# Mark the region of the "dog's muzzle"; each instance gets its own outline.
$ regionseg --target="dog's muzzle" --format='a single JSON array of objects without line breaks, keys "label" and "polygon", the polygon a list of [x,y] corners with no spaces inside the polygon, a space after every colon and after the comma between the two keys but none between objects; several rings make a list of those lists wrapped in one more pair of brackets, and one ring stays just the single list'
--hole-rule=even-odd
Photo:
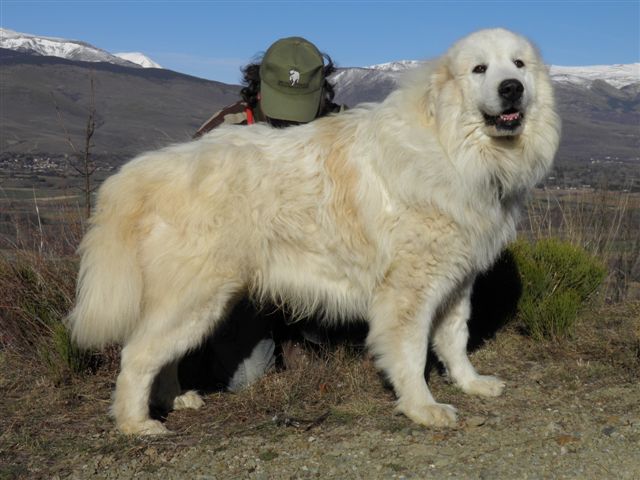
[{"label": "dog's muzzle", "polygon": [[496,129],[507,132],[515,130],[521,126],[524,114],[519,107],[524,93],[524,85],[518,79],[508,79],[501,82],[498,88],[498,94],[506,108],[498,115],[490,115],[483,112],[484,119],[487,125],[496,127]]}]

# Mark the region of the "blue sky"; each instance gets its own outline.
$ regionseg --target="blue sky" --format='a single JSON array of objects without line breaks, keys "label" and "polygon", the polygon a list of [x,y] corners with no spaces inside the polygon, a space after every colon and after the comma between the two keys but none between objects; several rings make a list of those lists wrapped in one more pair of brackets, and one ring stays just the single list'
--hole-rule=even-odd
[{"label": "blue sky", "polygon": [[280,37],[297,35],[306,37],[331,56],[338,66],[364,66],[398,60],[432,58],[442,53],[455,40],[477,29],[498,26],[512,29],[532,39],[539,47],[547,63],[557,65],[584,65],[640,62],[640,1],[450,1],[243,1],[91,1],[87,0],[59,1],[0,0],[0,26],[20,32],[80,40],[111,52],[141,51],[167,68],[205,78],[232,83],[240,81],[239,69]]}]

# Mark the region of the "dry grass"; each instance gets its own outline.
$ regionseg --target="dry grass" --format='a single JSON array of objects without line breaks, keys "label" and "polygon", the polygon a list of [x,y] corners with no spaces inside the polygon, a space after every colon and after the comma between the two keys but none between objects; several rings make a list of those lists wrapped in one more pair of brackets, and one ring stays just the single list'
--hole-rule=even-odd
[{"label": "dry grass", "polygon": [[[166,420],[167,426],[178,433],[167,437],[141,439],[119,435],[107,413],[116,372],[103,369],[90,376],[72,376],[66,383],[53,385],[45,368],[29,367],[29,381],[25,383],[25,369],[17,357],[0,356],[0,411],[0,478],[50,478],[56,474],[63,477],[73,472],[91,475],[93,470],[83,470],[84,463],[112,465],[126,464],[134,459],[142,469],[170,465],[171,459],[193,445],[215,457],[223,440],[250,436],[259,439],[263,456],[285,436],[297,436],[303,446],[310,436],[321,436],[334,431],[356,432],[369,431],[397,433],[419,429],[404,417],[393,416],[393,393],[385,388],[370,359],[363,353],[343,347],[313,352],[299,367],[268,374],[252,387],[237,394],[221,393],[207,395],[202,410],[171,412]],[[511,324],[473,355],[473,361],[482,373],[496,373],[508,381],[508,395],[487,401],[463,394],[434,370],[430,376],[430,387],[439,401],[452,403],[460,410],[463,430],[465,420],[477,415],[488,417],[494,410],[504,419],[525,418],[546,407],[548,391],[558,392],[567,397],[555,397],[554,402],[571,402],[577,392],[616,392],[619,385],[634,383],[640,375],[640,303],[603,305],[584,317],[572,342],[537,342],[521,335]],[[441,442],[448,442],[449,432],[436,433]],[[526,399],[518,394],[528,384]]]},{"label": "dry grass", "polygon": [[0,344],[3,350],[19,356],[28,361],[46,361],[53,366],[58,362],[51,357],[56,350],[55,343],[61,334],[62,320],[72,302],[74,287],[75,265],[68,261],[22,250],[16,252],[13,259],[0,258],[0,297],[2,298],[0,324],[1,331]]},{"label": "dry grass", "polygon": [[[385,387],[371,359],[360,350],[344,346],[339,346],[331,349],[324,347],[307,348],[305,359],[292,368],[275,371],[265,376],[261,381],[238,393],[216,393],[207,399],[207,410],[214,412],[212,427],[229,422],[237,428],[239,424],[248,424],[252,428],[268,425],[289,426],[302,429],[310,429],[322,423],[330,417],[335,421],[337,418],[350,419],[364,418],[379,413],[381,409],[388,409],[393,399],[393,393]],[[179,429],[185,425],[173,425],[170,418],[170,428]]]},{"label": "dry grass", "polygon": [[[56,329],[73,301],[76,265],[73,253],[84,228],[78,208],[52,206],[46,213],[39,202],[39,213],[29,221],[16,219],[11,238],[4,237],[0,254],[0,403],[0,477],[49,478],[57,473],[62,476],[76,469],[79,452],[87,458],[123,459],[140,458],[149,463],[146,452],[151,448],[164,458],[171,458],[181,446],[202,444],[215,451],[220,437],[258,433],[276,443],[279,437],[294,432],[305,435],[340,426],[394,431],[413,427],[407,419],[392,416],[394,396],[364,353],[344,347],[308,351],[308,359],[298,367],[271,373],[247,390],[237,394],[221,393],[207,395],[204,410],[172,412],[167,417],[167,426],[180,434],[162,439],[134,439],[118,435],[107,413],[117,372],[118,349],[91,356],[91,375],[75,372],[56,344]],[[635,381],[640,375],[640,303],[629,301],[639,280],[640,197],[625,193],[591,192],[582,197],[576,192],[543,192],[535,198],[522,233],[530,238],[559,237],[584,247],[606,260],[610,270],[603,301],[581,317],[571,342],[536,342],[522,335],[514,323],[498,331],[497,336],[474,353],[474,362],[483,373],[496,372],[515,381],[534,364],[550,364],[545,382],[566,381],[569,386],[577,372],[595,385]],[[428,379],[438,400],[455,404],[461,412],[483,414],[483,404],[452,387],[434,370]]]},{"label": "dry grass", "polygon": [[[114,370],[102,369],[90,376],[70,376],[65,383],[53,384],[45,368],[29,366],[29,381],[25,383],[24,370],[19,357],[0,355],[0,387],[4,394],[0,398],[0,433],[0,478],[49,478],[54,474],[64,475],[77,466],[78,454],[94,459],[106,456],[125,459],[140,458],[146,462],[145,452],[151,446],[166,458],[171,458],[182,447],[203,443],[216,449],[221,439],[241,435],[259,434],[276,441],[280,435],[294,433],[309,435],[318,430],[344,424],[355,425],[372,422],[385,425],[392,420],[393,394],[384,388],[371,361],[360,352],[342,346],[331,351],[321,350],[309,354],[306,361],[291,370],[271,372],[253,386],[239,393],[214,393],[206,396],[206,404],[202,410],[171,412],[166,420],[167,426],[178,433],[169,437],[149,438],[124,437],[116,432],[112,419],[107,415],[116,374]],[[409,421],[400,418],[399,423],[404,426]]]},{"label": "dry grass", "polygon": [[80,351],[73,343],[64,324],[64,320],[75,298],[75,282],[77,270],[75,251],[84,231],[84,221],[77,208],[72,205],[55,203],[45,208],[34,195],[35,216],[21,215],[19,208],[12,216],[13,234],[0,236],[0,349],[7,357],[17,357],[22,365],[45,365],[54,383],[67,382],[69,376],[89,370],[94,371],[102,365],[114,365],[116,350],[110,349],[101,353]]},{"label": "dry grass", "polygon": [[529,205],[527,220],[522,227],[522,235],[530,239],[557,238],[583,248],[603,261],[608,267],[608,275],[601,293],[602,299],[612,303],[621,302],[628,298],[640,298],[640,218],[640,194],[602,189],[585,191],[565,191],[559,190],[539,192]]}]

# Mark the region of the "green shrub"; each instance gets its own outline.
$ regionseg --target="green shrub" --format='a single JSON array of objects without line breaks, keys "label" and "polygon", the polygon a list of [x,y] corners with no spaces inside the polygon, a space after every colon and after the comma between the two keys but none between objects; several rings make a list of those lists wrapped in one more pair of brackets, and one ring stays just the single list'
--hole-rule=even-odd
[{"label": "green shrub", "polygon": [[533,243],[521,240],[515,243],[510,249],[516,260],[522,283],[522,295],[518,304],[519,315],[530,335],[537,339],[547,338],[558,339],[570,336],[581,308],[602,282],[605,276],[605,268],[599,260],[586,252],[583,248],[555,239],[543,239]]}]

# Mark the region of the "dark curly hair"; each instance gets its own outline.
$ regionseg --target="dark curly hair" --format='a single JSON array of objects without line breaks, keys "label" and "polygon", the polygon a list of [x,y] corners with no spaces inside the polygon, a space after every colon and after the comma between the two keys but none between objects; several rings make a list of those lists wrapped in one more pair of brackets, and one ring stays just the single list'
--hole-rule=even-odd
[{"label": "dark curly hair", "polygon": [[[241,69],[243,76],[242,84],[244,85],[240,93],[244,102],[252,109],[256,107],[258,103],[258,96],[260,89],[260,75],[261,57],[252,63],[247,65]],[[326,79],[337,70],[329,54],[321,53],[324,60],[323,75],[324,79],[323,92],[317,117],[322,117],[340,110],[340,106],[332,101],[335,95],[334,86]],[[293,123],[273,119],[269,121],[275,126],[285,126]]]}]

